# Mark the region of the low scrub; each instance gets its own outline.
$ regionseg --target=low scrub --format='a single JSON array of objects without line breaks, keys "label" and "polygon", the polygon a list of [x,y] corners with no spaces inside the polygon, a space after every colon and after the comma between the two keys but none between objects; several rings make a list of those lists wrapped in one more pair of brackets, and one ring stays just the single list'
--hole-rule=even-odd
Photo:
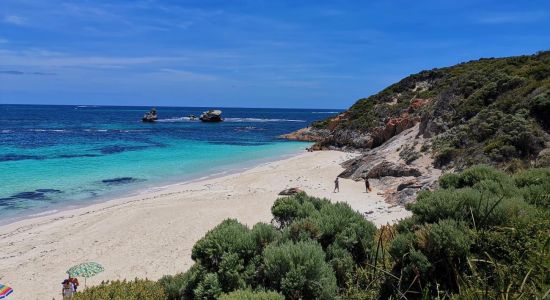
[{"label": "low scrub", "polygon": [[115,281],[105,282],[97,286],[85,289],[83,292],[78,292],[70,299],[81,300],[112,300],[116,299],[135,300],[150,300],[167,299],[162,285],[156,282],[148,280],[139,280],[137,279],[133,281]]},{"label": "low scrub", "polygon": [[265,300],[300,299],[541,299],[550,292],[550,169],[528,169],[511,175],[485,165],[479,165],[455,174],[447,174],[441,177],[439,190],[419,192],[416,203],[407,206],[413,214],[395,225],[378,228],[344,203],[332,203],[325,199],[311,197],[303,193],[276,200],[272,208],[273,224],[259,223],[250,228],[233,219],[226,220],[210,231],[194,245],[191,256],[196,262],[187,272],[164,277],[157,282],[142,280],[106,283],[79,293],[75,299],[164,299],[175,300],[198,299],[254,299]]}]

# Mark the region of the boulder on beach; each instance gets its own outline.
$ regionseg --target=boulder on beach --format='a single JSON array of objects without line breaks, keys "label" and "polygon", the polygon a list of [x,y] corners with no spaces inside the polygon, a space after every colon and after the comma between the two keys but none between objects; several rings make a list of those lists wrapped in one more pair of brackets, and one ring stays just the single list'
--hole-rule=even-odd
[{"label": "boulder on beach", "polygon": [[199,119],[204,122],[220,122],[224,120],[221,117],[222,111],[220,110],[209,110],[204,112],[200,115]]},{"label": "boulder on beach", "polygon": [[279,193],[279,195],[288,196],[297,194],[302,192],[304,191],[299,188],[296,187],[290,188],[284,190]]}]

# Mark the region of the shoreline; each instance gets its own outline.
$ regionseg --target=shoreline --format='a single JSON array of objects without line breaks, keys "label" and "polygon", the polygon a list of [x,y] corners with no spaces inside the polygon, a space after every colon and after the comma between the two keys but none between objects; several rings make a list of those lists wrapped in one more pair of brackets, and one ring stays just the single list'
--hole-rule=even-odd
[{"label": "shoreline", "polygon": [[367,194],[362,183],[344,179],[340,181],[341,193],[332,193],[333,180],[343,169],[339,164],[357,154],[334,151],[304,152],[292,157],[269,162],[215,178],[199,179],[162,186],[132,195],[38,217],[23,220],[0,226],[0,246],[4,253],[0,259],[0,281],[14,288],[13,299],[44,299],[59,298],[59,284],[70,266],[86,261],[97,261],[105,267],[105,272],[88,279],[88,285],[94,285],[106,280],[145,278],[156,280],[162,276],[185,271],[192,265],[191,250],[195,242],[208,231],[225,219],[233,217],[249,227],[258,222],[271,222],[270,208],[281,190],[291,187],[299,187],[312,196],[329,198],[333,201],[347,202],[353,208],[361,212],[378,226],[403,218],[411,214],[402,207],[389,204],[377,192],[376,182],[372,182],[375,191]]},{"label": "shoreline", "polygon": [[190,184],[199,181],[214,179],[246,171],[253,168],[262,166],[262,165],[290,158],[299,155],[304,151],[305,147],[311,143],[303,142],[304,148],[297,149],[295,152],[268,157],[254,159],[240,163],[233,163],[226,166],[228,169],[224,171],[220,171],[216,169],[200,173],[197,173],[185,179],[176,179],[173,177],[164,181],[146,182],[142,184],[131,187],[127,187],[119,191],[112,191],[100,196],[83,199],[73,202],[62,202],[43,209],[32,210],[27,214],[7,217],[6,221],[0,220],[0,227],[14,223],[40,217],[53,215],[59,213],[95,205],[123,198],[127,198],[158,191],[168,188],[174,185]]}]

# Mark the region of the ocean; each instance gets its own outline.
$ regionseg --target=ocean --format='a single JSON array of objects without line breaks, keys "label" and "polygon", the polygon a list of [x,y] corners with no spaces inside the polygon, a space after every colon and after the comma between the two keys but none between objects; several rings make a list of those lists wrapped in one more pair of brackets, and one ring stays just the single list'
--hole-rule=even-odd
[{"label": "ocean", "polygon": [[312,122],[340,112],[336,110],[231,108],[221,108],[225,121],[221,123],[206,123],[191,120],[185,116],[192,114],[198,116],[206,108],[184,107],[157,107],[159,118],[157,123],[142,123],[141,118],[150,107],[24,105],[0,105],[0,225],[19,219],[52,213],[59,210],[85,205],[167,184],[229,173],[264,162],[281,158],[303,151],[309,144],[282,140],[277,136],[305,127]]}]

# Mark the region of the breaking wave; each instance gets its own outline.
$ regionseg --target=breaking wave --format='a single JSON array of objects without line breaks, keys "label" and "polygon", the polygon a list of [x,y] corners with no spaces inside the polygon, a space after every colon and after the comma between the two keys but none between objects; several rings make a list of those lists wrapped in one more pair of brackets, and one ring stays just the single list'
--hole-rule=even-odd
[{"label": "breaking wave", "polygon": [[164,122],[168,123],[179,122],[185,122],[198,121],[198,119],[194,120],[190,120],[192,119],[188,117],[175,117],[177,118],[159,119],[158,118],[157,122]]},{"label": "breaking wave", "polygon": [[307,122],[304,120],[284,119],[273,119],[253,118],[225,118],[224,121],[229,122]]}]

